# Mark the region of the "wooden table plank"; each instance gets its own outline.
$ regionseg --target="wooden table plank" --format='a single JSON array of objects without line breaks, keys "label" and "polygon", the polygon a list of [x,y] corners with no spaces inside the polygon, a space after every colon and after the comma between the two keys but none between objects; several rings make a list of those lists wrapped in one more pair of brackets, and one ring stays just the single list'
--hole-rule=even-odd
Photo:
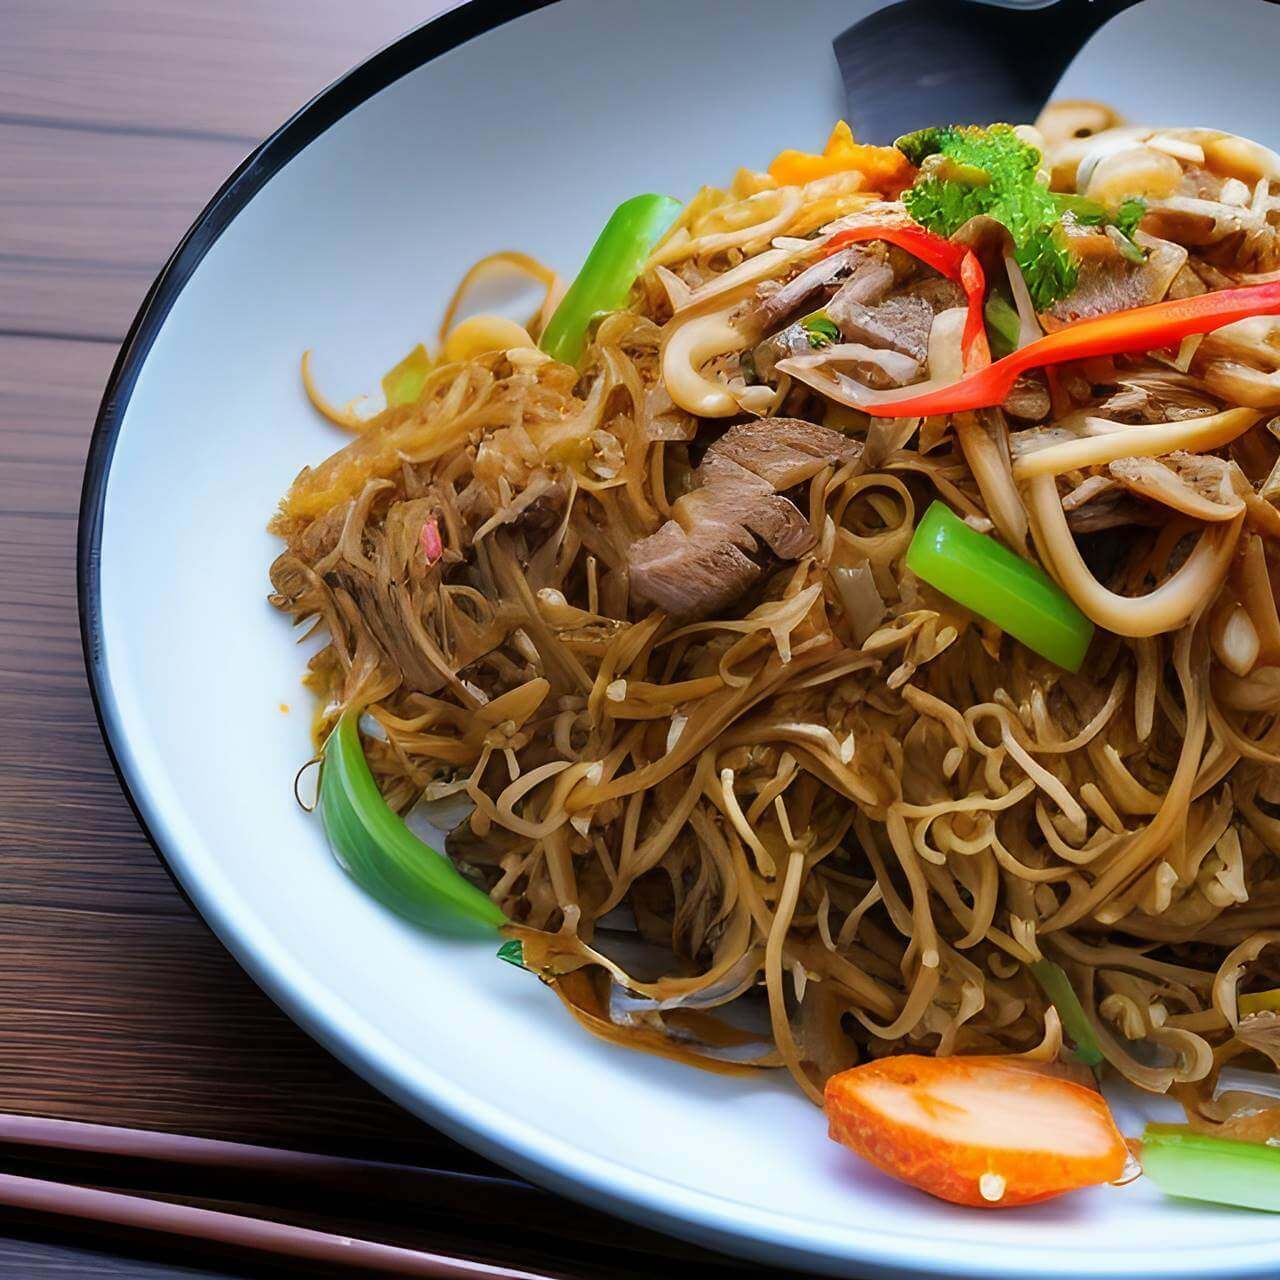
[{"label": "wooden table plank", "polygon": [[250,149],[244,142],[43,128],[11,123],[0,127],[0,282],[0,330],[121,341],[151,280],[194,216]]},{"label": "wooden table plank", "polygon": [[311,0],[221,0],[217,3],[161,0],[4,0],[0,63],[0,122],[32,121],[51,126],[70,124],[93,129],[129,130],[151,137],[213,137],[251,146],[335,78],[404,31],[452,5],[446,0],[362,0],[357,4],[316,4]]}]

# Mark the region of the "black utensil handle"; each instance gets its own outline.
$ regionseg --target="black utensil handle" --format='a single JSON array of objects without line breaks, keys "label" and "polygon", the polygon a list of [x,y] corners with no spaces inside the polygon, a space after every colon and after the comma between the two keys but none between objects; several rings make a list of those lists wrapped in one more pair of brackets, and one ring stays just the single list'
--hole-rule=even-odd
[{"label": "black utensil handle", "polygon": [[899,133],[930,124],[1033,121],[1070,62],[1103,24],[1142,0],[1061,0],[1032,10],[970,0],[898,0],[867,15],[835,38],[833,43],[845,87],[850,121],[863,140],[887,142]]},{"label": "black utensil handle", "polygon": [[1141,2],[1137,0],[1058,0],[1034,9],[1013,9],[976,0],[962,0],[961,5],[953,5],[957,22],[981,27],[1005,59],[1008,69],[1030,94],[1046,94],[1093,35],[1115,16]]}]

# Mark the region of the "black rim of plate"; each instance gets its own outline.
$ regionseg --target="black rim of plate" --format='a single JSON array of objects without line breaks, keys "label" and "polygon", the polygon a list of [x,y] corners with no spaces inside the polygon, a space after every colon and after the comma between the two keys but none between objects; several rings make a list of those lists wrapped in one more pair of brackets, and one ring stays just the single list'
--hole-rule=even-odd
[{"label": "black rim of plate", "polygon": [[187,231],[148,290],[120,348],[101,401],[89,445],[79,507],[77,546],[77,598],[83,654],[96,718],[116,777],[141,829],[177,889],[209,930],[218,933],[193,902],[148,822],[139,797],[143,789],[123,765],[123,735],[105,661],[100,572],[105,496],[118,436],[139,375],[172,308],[201,261],[229,225],[277,172],[339,120],[399,79],[469,41],[511,21],[553,4],[556,0],[469,0],[397,38],[321,91],[255,148],[223,184]]}]

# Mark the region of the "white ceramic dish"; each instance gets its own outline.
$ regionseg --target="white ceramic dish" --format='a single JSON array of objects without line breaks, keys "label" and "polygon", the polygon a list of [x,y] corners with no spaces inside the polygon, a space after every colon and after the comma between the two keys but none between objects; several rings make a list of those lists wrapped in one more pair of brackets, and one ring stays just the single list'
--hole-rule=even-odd
[{"label": "white ceramic dish", "polygon": [[[111,380],[90,455],[80,537],[85,648],[106,734],[129,792],[159,849],[199,910],[258,982],[314,1036],[396,1100],[482,1152],[557,1190],[690,1239],[791,1267],[850,1273],[1016,1276],[1274,1276],[1280,1268],[1280,1219],[1166,1201],[1140,1182],[1013,1213],[987,1214],[951,1208],[891,1184],[826,1140],[821,1118],[780,1075],[744,1084],[610,1048],[584,1035],[539,985],[479,947],[423,936],[367,899],[331,861],[318,824],[293,803],[292,775],[310,751],[300,658],[283,620],[264,603],[273,544],[263,525],[296,470],[333,450],[339,437],[307,407],[298,380],[299,351],[314,346],[321,379],[339,401],[364,390],[434,323],[462,266],[494,248],[521,247],[571,272],[611,207],[648,188],[683,194],[790,145],[817,145],[842,107],[830,38],[873,5],[846,1],[568,0],[545,6],[479,0],[412,33],[321,95],[258,151],[210,204],[149,295]],[[1280,16],[1255,0],[1153,0],[1107,27],[1067,75],[1063,93],[1106,98],[1154,122],[1217,124],[1278,143],[1274,59]]]}]

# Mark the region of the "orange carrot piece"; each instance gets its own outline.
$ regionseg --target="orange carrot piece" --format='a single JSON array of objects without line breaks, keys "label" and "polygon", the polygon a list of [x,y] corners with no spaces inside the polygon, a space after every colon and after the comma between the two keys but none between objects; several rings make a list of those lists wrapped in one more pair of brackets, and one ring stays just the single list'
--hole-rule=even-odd
[{"label": "orange carrot piece", "polygon": [[820,155],[787,149],[779,153],[769,167],[769,174],[781,185],[801,185],[837,173],[855,171],[862,173],[868,189],[879,190],[895,196],[910,183],[915,171],[903,153],[894,148],[856,143],[847,123],[842,120],[836,123]]},{"label": "orange carrot piece", "polygon": [[887,1174],[941,1199],[977,1207],[1005,1207],[1033,1203],[1076,1189],[1117,1180],[1125,1168],[1128,1151],[1102,1097],[1092,1089],[1046,1073],[1015,1058],[992,1056],[937,1058],[905,1055],[881,1059],[840,1073],[827,1080],[825,1100],[831,1138],[847,1146]]}]

